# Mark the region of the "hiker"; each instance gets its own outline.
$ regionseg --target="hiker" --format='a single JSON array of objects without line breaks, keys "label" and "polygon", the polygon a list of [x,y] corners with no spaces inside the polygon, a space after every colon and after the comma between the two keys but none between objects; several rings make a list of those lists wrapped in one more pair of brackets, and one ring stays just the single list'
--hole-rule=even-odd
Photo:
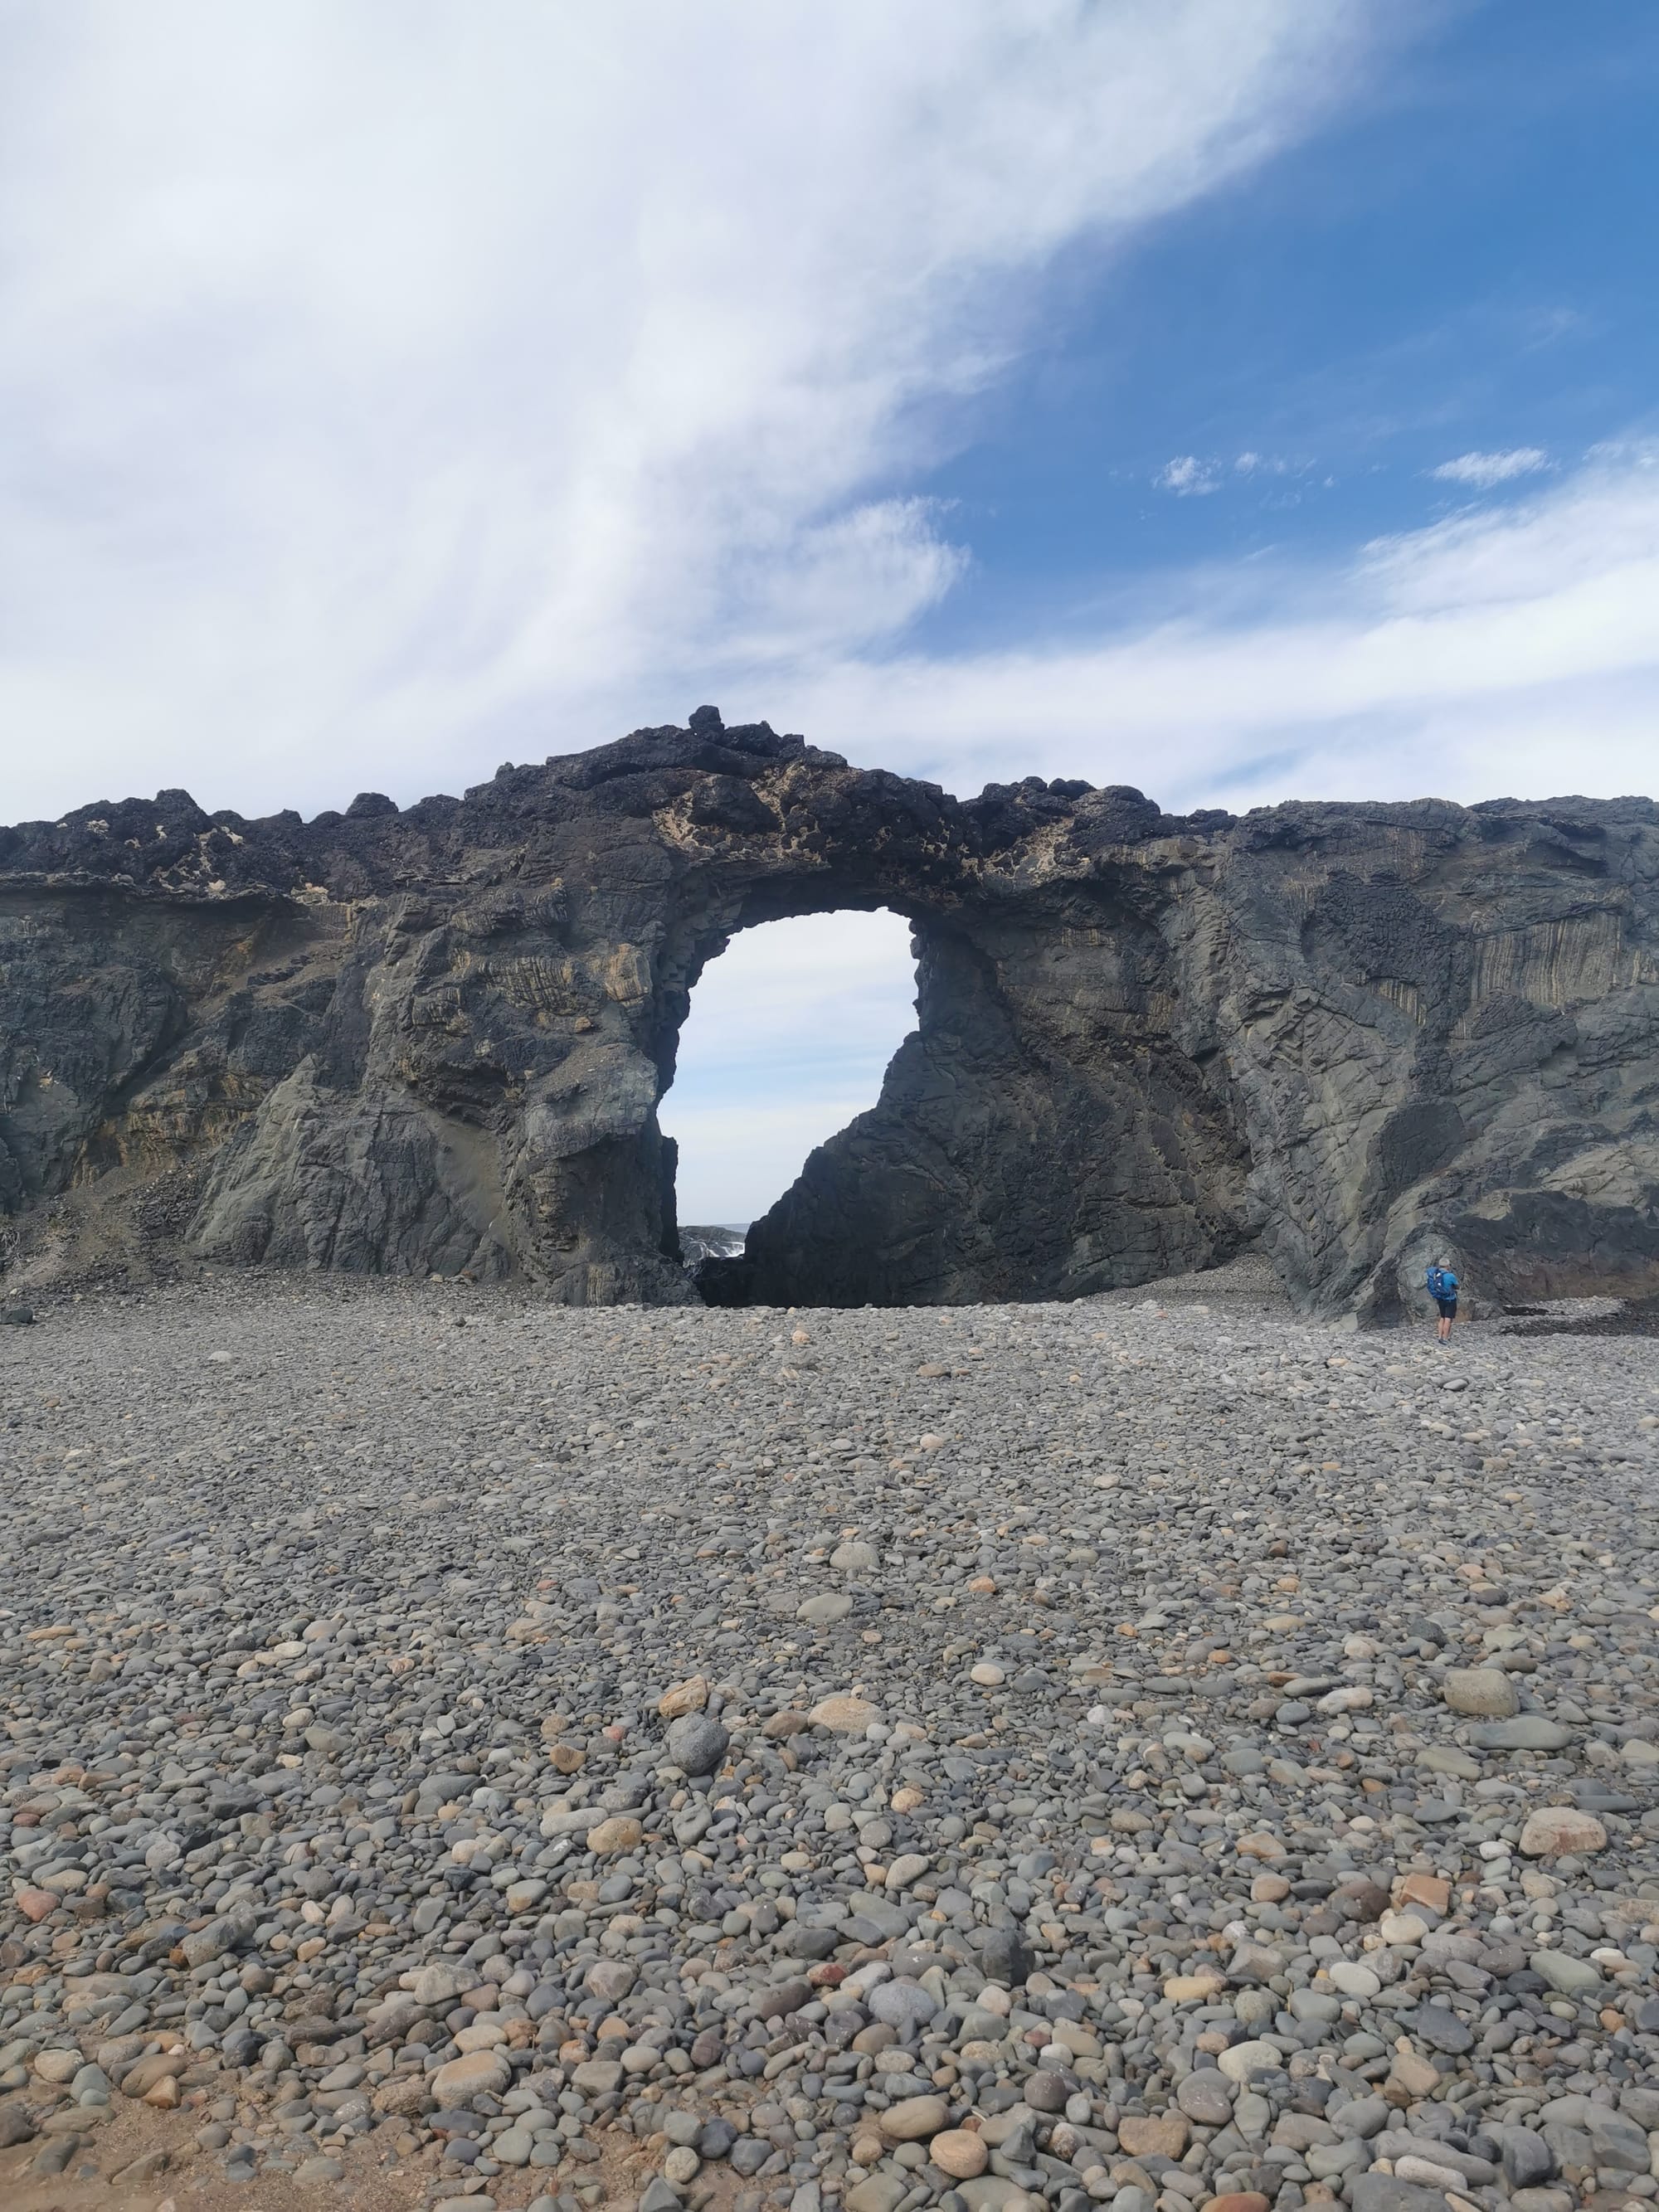
[{"label": "hiker", "polygon": [[1442,1261],[1428,1266],[1425,1277],[1426,1286],[1438,1310],[1437,1338],[1442,1344],[1449,1342],[1453,1322],[1456,1316],[1459,1285],[1455,1273]]}]

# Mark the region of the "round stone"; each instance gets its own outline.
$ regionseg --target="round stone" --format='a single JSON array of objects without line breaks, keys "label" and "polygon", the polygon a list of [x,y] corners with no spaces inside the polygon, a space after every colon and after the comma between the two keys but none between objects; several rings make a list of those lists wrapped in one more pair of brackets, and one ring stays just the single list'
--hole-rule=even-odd
[{"label": "round stone", "polygon": [[1165,2112],[1144,2116],[1125,2115],[1119,2124],[1118,2132],[1121,2148],[1129,2157],[1155,2156],[1173,2161],[1180,2159],[1186,2150],[1189,2131],[1188,2120],[1181,2112]]},{"label": "round stone", "polygon": [[1519,1847],[1523,1855],[1535,1857],[1595,1853],[1603,1850],[1607,1845],[1607,1832],[1601,1821],[1592,1814],[1574,1808],[1550,1807],[1537,1809],[1528,1816],[1521,1831]]},{"label": "round stone", "polygon": [[464,2054],[440,2067],[431,2081],[431,2092],[440,2106],[465,2106],[477,2094],[500,2095],[512,2081],[512,2069],[505,2053],[495,2047]]},{"label": "round stone", "polygon": [[1224,1978],[1218,1972],[1170,1976],[1164,1983],[1164,1996],[1173,2003],[1207,2002],[1218,1996],[1226,1985]]},{"label": "round stone", "polygon": [[923,2094],[901,2100],[877,2115],[877,2126],[883,2137],[892,2143],[928,2140],[945,2128],[950,2109],[941,2096]]},{"label": "round stone", "polygon": [[638,1971],[627,1960],[602,1959],[592,1962],[583,1977],[582,1985],[588,1994],[598,1997],[609,2004],[615,2005],[627,1996],[635,1985]]},{"label": "round stone", "polygon": [[644,1837],[642,1825],[635,1817],[623,1815],[603,1820],[587,1832],[586,1838],[586,1850],[597,1856],[610,1856],[634,1850]]},{"label": "round stone", "polygon": [[833,1625],[845,1619],[853,1611],[854,1599],[845,1592],[829,1592],[816,1595],[802,1602],[797,1608],[797,1618],[808,1625],[822,1626]]},{"label": "round stone", "polygon": [[1217,2067],[1227,2079],[1237,2084],[1243,2084],[1252,2073],[1267,2069],[1281,2069],[1284,2064],[1283,2056],[1274,2045],[1261,2040],[1249,2040],[1230,2047],[1217,2054]]},{"label": "round stone", "polygon": [[1498,1668],[1449,1669],[1442,1686],[1442,1696],[1448,1708],[1454,1712],[1486,1718],[1505,1718],[1519,1712],[1519,1698],[1513,1675]]},{"label": "round stone", "polygon": [[665,1742],[671,1760],[689,1776],[702,1777],[714,1772],[725,1757],[730,1742],[728,1732],[720,1721],[700,1711],[684,1714],[669,1724]]},{"label": "round stone", "polygon": [[1446,2005],[1429,2003],[1419,2006],[1407,2022],[1411,2033],[1431,2048],[1455,2057],[1472,2049],[1475,2038],[1468,2024]]},{"label": "round stone", "polygon": [[672,1722],[686,1715],[702,1711],[708,1703],[709,1686],[707,1677],[699,1674],[673,1686],[659,1699],[657,1708],[659,1715],[665,1722]]},{"label": "round stone", "polygon": [[1595,1962],[1551,1948],[1534,1950],[1528,1962],[1532,1970],[1560,1994],[1577,1996],[1587,1995],[1600,1986],[1602,1978]]},{"label": "round stone", "polygon": [[1024,2084],[1024,2100],[1034,2111],[1053,2114],[1061,2112],[1067,2100],[1067,2078],[1056,2067],[1039,2066]]},{"label": "round stone", "polygon": [[1218,2070],[1207,2065],[1187,2075],[1176,2087],[1176,2101],[1182,2112],[1199,2125],[1214,2127],[1225,2126],[1231,2119],[1235,2093],[1234,2084]]},{"label": "round stone", "polygon": [[1377,1924],[1379,1933],[1386,1944],[1395,1948],[1413,1948],[1420,1945],[1429,1931],[1428,1924],[1417,1914],[1401,1911],[1389,1911],[1382,1916]]},{"label": "round stone", "polygon": [[946,2129],[933,2136],[929,2144],[929,2155],[935,2167],[954,2179],[971,2179],[985,2172],[989,2159],[988,2148],[979,2133],[963,2129]]},{"label": "round stone", "polygon": [[1527,1750],[1547,1752],[1565,1749],[1573,1742],[1574,1729],[1542,1714],[1525,1713],[1473,1728],[1470,1732],[1471,1741],[1480,1748],[1488,1750]]},{"label": "round stone", "polygon": [[880,1563],[879,1554],[873,1545],[858,1540],[849,1540],[841,1543],[830,1555],[830,1564],[832,1568],[843,1572],[871,1573],[877,1571]]},{"label": "round stone", "polygon": [[881,1717],[878,1706],[857,1696],[830,1696],[821,1700],[811,1708],[807,1717],[811,1725],[834,1734],[860,1735]]},{"label": "round stone", "polygon": [[899,2029],[902,2033],[914,2027],[920,2027],[933,2018],[939,2008],[931,1993],[913,1979],[896,1978],[878,1984],[866,1999],[866,2008],[875,2021]]}]

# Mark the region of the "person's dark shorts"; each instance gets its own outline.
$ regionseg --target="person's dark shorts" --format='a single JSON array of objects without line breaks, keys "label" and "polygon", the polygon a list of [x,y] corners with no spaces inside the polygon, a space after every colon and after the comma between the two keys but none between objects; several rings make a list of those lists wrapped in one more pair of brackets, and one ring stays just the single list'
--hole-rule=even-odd
[{"label": "person's dark shorts", "polygon": [[1435,1301],[1441,1317],[1447,1320],[1454,1320],[1457,1315],[1457,1297],[1437,1297]]}]

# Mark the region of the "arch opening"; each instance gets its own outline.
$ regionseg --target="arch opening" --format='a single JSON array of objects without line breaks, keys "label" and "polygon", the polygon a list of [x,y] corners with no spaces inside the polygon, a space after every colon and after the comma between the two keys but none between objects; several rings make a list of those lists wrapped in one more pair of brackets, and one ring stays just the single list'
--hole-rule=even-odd
[{"label": "arch opening", "polygon": [[[879,1097],[812,1149],[787,1188],[750,1224],[740,1255],[704,1262],[695,1285],[707,1303],[780,1306],[958,1304],[1080,1296],[1215,1265],[1249,1234],[1245,1146],[1203,1036],[1180,1022],[1178,997],[1167,988],[1168,948],[1152,924],[1110,890],[1036,885],[1021,902],[973,912],[926,887],[902,901],[915,929],[916,1018],[880,1078]],[[753,896],[733,908],[728,930],[775,920]],[[702,941],[711,955],[726,942],[712,933]]]},{"label": "arch opening", "polygon": [[674,1200],[680,1255],[688,1267],[741,1253],[746,1230],[794,1185],[813,1152],[876,1104],[889,1064],[916,1025],[917,973],[909,921],[889,908],[823,911],[746,923],[702,969],[678,1034],[671,1079],[657,1109],[659,1127],[673,1146]]}]

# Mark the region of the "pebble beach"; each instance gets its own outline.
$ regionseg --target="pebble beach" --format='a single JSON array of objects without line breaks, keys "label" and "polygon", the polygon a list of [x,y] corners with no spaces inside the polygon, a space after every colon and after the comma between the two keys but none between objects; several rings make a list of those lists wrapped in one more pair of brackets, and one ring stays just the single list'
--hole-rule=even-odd
[{"label": "pebble beach", "polygon": [[1659,1370],[1651,1336],[1527,1333],[1518,1322],[1363,1334],[1296,1322],[1249,1267],[1066,1305],[861,1310],[556,1310],[504,1290],[250,1275],[54,1302],[0,1335],[0,2202],[26,2207],[342,2204],[659,2212],[1620,2212],[1659,2201]]}]

